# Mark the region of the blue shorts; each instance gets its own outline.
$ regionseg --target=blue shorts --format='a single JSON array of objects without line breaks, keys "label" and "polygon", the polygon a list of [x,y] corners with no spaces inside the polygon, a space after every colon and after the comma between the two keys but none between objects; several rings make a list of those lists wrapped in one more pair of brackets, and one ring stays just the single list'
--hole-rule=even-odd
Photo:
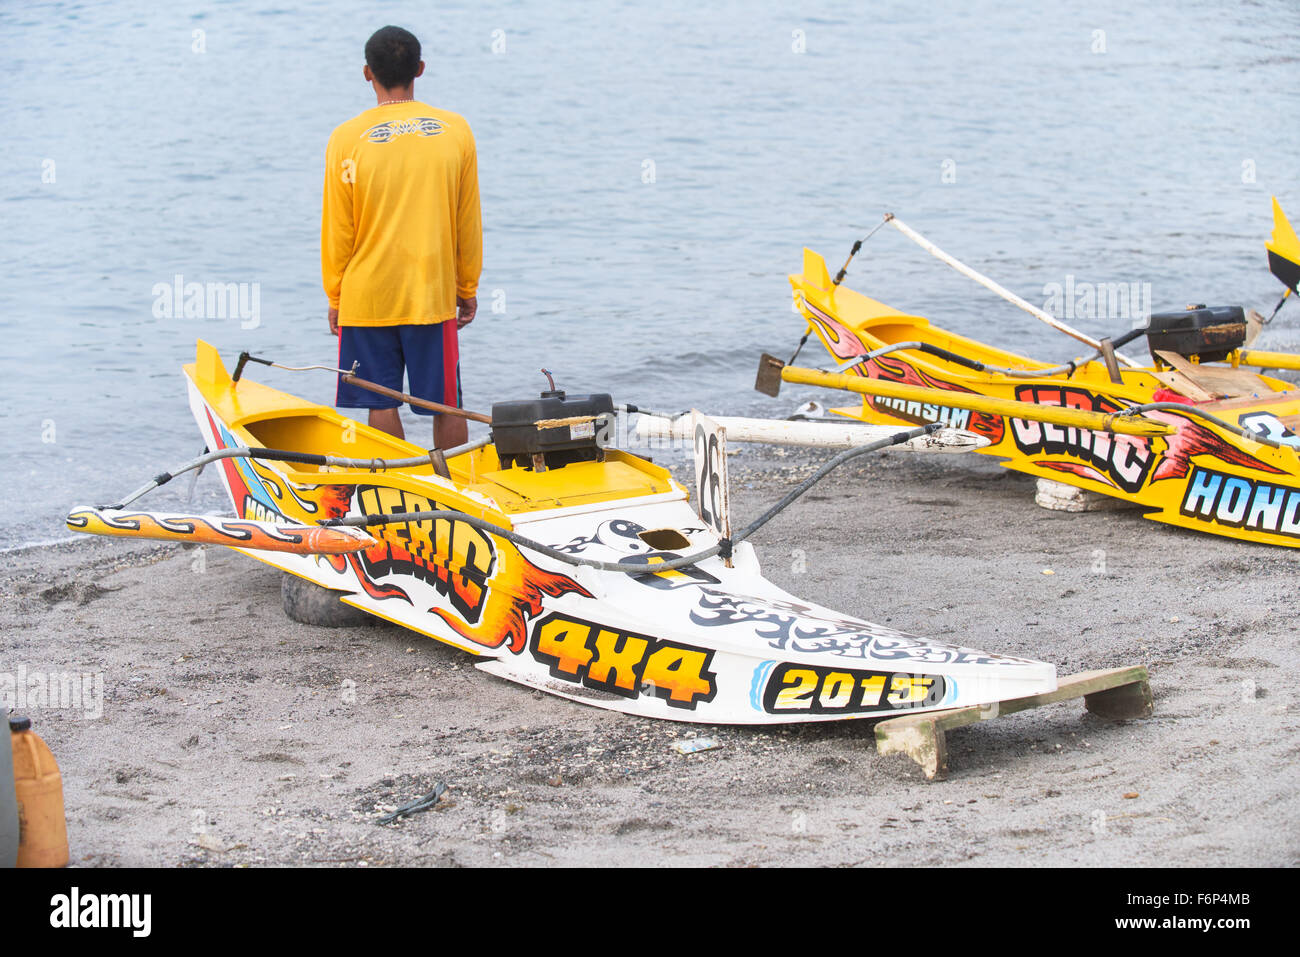
[{"label": "blue shorts", "polygon": [[[340,326],[338,368],[348,370],[357,361],[356,376],[397,391],[403,391],[425,400],[460,407],[462,401],[459,371],[457,327],[454,319],[435,324],[380,326]],[[387,409],[398,408],[401,402],[343,381],[340,375],[336,395],[336,406],[343,408]],[[415,414],[436,415],[440,413],[412,406]],[[403,389],[403,371],[409,381],[409,388]]]}]

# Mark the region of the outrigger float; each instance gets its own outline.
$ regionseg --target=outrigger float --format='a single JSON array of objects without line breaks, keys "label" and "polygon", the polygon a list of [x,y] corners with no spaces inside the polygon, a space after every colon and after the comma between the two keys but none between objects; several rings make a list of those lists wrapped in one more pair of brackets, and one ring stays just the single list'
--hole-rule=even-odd
[{"label": "outrigger float", "polygon": [[[798,599],[763,578],[748,536],[837,464],[875,449],[905,444],[941,431],[934,425],[897,431],[842,452],[764,516],[733,537],[718,525],[720,460],[706,453],[697,475],[706,494],[693,511],[687,491],[661,466],[596,441],[603,419],[615,411],[609,395],[569,396],[552,388],[539,399],[494,404],[489,437],[443,454],[422,449],[294,396],[229,373],[214,348],[200,341],[195,362],[186,366],[191,409],[209,451],[113,505],[74,507],[66,522],[77,532],[224,544],[286,572],[286,594],[321,595],[476,655],[484,672],[580,702],[637,715],[688,722],[762,724],[917,715],[1063,695],[1052,664],[916,637]],[[238,519],[136,511],[134,501],[179,473],[216,462]],[[1130,668],[1087,685],[1100,710],[1146,682]],[[711,446],[708,419],[698,415],[700,446]]]},{"label": "outrigger float", "polygon": [[[1190,307],[1185,311],[1150,315],[1148,323],[1112,340],[1091,339],[950,256],[891,214],[876,229],[888,222],[938,258],[1062,332],[1090,346],[1092,353],[1062,364],[1037,361],[951,332],[840,285],[861,241],[833,280],[821,255],[805,248],[802,273],[790,276],[795,302],[807,324],[802,344],[814,333],[840,365],[832,371],[795,367],[771,355],[762,356],[756,388],[775,396],[782,381],[822,386],[862,395],[861,405],[834,409],[841,416],[877,424],[945,423],[978,433],[989,443],[978,451],[1004,459],[1004,467],[1142,506],[1151,520],[1243,540],[1300,547],[1300,386],[1262,373],[1266,369],[1300,370],[1300,355],[1256,350],[1249,345],[1268,319],[1238,307]],[[1270,269],[1287,288],[1273,316],[1300,283],[1300,241],[1274,198],[1274,232],[1267,246]],[[1123,436],[1071,427],[1054,416],[1063,409],[1088,410],[1115,424],[1138,415],[1167,427],[1163,432]],[[1117,347],[1144,336],[1152,361],[1144,365],[1117,352]],[[1032,403],[1039,411],[1015,415],[1006,402]]]}]

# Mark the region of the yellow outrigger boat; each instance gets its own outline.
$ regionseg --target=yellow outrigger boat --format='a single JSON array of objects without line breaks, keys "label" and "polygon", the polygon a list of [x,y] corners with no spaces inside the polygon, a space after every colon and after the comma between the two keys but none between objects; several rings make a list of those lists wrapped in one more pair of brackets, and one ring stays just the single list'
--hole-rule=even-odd
[{"label": "yellow outrigger boat", "polygon": [[[805,248],[802,273],[790,275],[796,305],[810,329],[841,364],[834,372],[794,367],[765,354],[757,388],[772,395],[779,380],[818,385],[862,394],[862,405],[832,410],[841,415],[880,424],[942,422],[986,436],[990,444],[979,451],[1002,458],[1006,467],[1138,504],[1152,520],[1235,538],[1295,548],[1300,540],[1300,386],[1262,373],[1264,369],[1300,369],[1300,355],[1255,350],[1247,344],[1265,321],[1238,308],[1189,307],[1187,312],[1152,315],[1147,325],[1113,341],[1089,339],[953,259],[890,215],[888,221],[940,258],[1055,327],[1096,348],[1094,353],[1064,364],[1042,362],[953,333],[840,285],[845,269],[833,281],[822,256]],[[1051,412],[1063,408],[1094,411],[1121,420],[1135,413],[1170,425],[1168,435],[1120,435],[1052,424]],[[1267,246],[1271,271],[1288,287],[1279,308],[1300,282],[1300,241],[1274,199],[1275,232]],[[1114,347],[1145,335],[1153,362],[1144,366],[1117,353]],[[1038,404],[1044,416],[1025,419],[1003,404],[1009,400]]]},{"label": "yellow outrigger boat", "polygon": [[[243,377],[246,354],[231,375],[212,345],[199,341],[194,362],[186,366],[190,407],[208,451],[112,504],[74,506],[66,525],[82,533],[228,546],[282,570],[285,613],[314,625],[351,625],[350,611],[388,621],[470,653],[488,674],[586,704],[648,717],[701,723],[770,724],[888,716],[1059,694],[1053,665],[914,636],[798,599],[763,578],[749,536],[838,462],[931,434],[937,427],[902,430],[844,452],[745,529],[721,533],[690,504],[688,492],[663,467],[605,444],[605,426],[615,409],[608,394],[574,396],[552,389],[535,398],[493,404],[488,436],[443,453],[394,438],[339,413]],[[177,475],[215,463],[236,516],[142,512],[136,502]],[[1139,679],[1110,675],[1108,688]],[[1138,421],[1128,427],[1147,430],[1161,426]]]},{"label": "yellow outrigger boat", "polygon": [[[852,426],[859,435],[756,519],[735,532],[727,519],[724,428],[695,412],[696,502],[664,467],[609,444],[615,412],[668,418],[613,401],[609,394],[573,395],[551,387],[538,397],[493,403],[490,415],[456,410],[491,426],[488,435],[448,450],[426,449],[242,376],[248,361],[295,371],[321,369],[354,377],[356,372],[317,366],[290,366],[242,353],[232,375],[212,345],[199,341],[194,362],[185,366],[190,408],[207,448],[202,455],[156,477],[111,505],[76,505],[67,516],[67,527],[83,533],[230,547],[281,570],[284,611],[292,620],[314,625],[352,628],[369,618],[382,619],[465,651],[489,675],[585,704],[644,717],[692,723],[751,725],[873,719],[879,752],[909,754],[932,777],[945,767],[944,730],[1075,697],[1101,719],[1131,719],[1152,713],[1146,668],[1134,665],[1059,677],[1050,663],[912,635],[796,598],[763,577],[750,537],[831,471],[861,455],[954,432],[933,424],[901,430]],[[157,488],[209,464],[217,465],[235,516],[143,512],[136,503]],[[1116,435],[1160,435],[1167,427],[1138,416],[1113,424]],[[1109,429],[1102,415],[1054,409],[1061,422],[1083,428]],[[953,433],[939,442],[945,451],[968,450],[978,444]],[[773,431],[731,419],[750,440],[768,441]]]}]

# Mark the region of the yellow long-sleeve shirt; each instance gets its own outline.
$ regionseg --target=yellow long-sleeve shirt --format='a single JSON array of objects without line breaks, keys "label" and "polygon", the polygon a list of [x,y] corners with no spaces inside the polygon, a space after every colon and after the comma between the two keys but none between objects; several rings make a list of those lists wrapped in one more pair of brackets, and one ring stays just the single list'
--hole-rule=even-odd
[{"label": "yellow long-sleeve shirt", "polygon": [[339,325],[374,326],[439,323],[456,316],[456,297],[475,296],[481,269],[481,225],[475,141],[467,121],[459,115],[417,101],[373,107],[336,128],[327,143],[321,238],[322,277],[329,304],[339,310]]}]

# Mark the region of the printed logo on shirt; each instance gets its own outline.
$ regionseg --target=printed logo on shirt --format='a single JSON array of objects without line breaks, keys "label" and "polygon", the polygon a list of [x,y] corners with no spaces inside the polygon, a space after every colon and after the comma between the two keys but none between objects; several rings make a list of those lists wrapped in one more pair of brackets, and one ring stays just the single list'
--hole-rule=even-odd
[{"label": "printed logo on shirt", "polygon": [[432,136],[440,134],[444,128],[438,120],[425,117],[390,121],[373,126],[362,134],[361,138],[374,143],[384,144],[402,135],[412,134],[423,136]]}]

